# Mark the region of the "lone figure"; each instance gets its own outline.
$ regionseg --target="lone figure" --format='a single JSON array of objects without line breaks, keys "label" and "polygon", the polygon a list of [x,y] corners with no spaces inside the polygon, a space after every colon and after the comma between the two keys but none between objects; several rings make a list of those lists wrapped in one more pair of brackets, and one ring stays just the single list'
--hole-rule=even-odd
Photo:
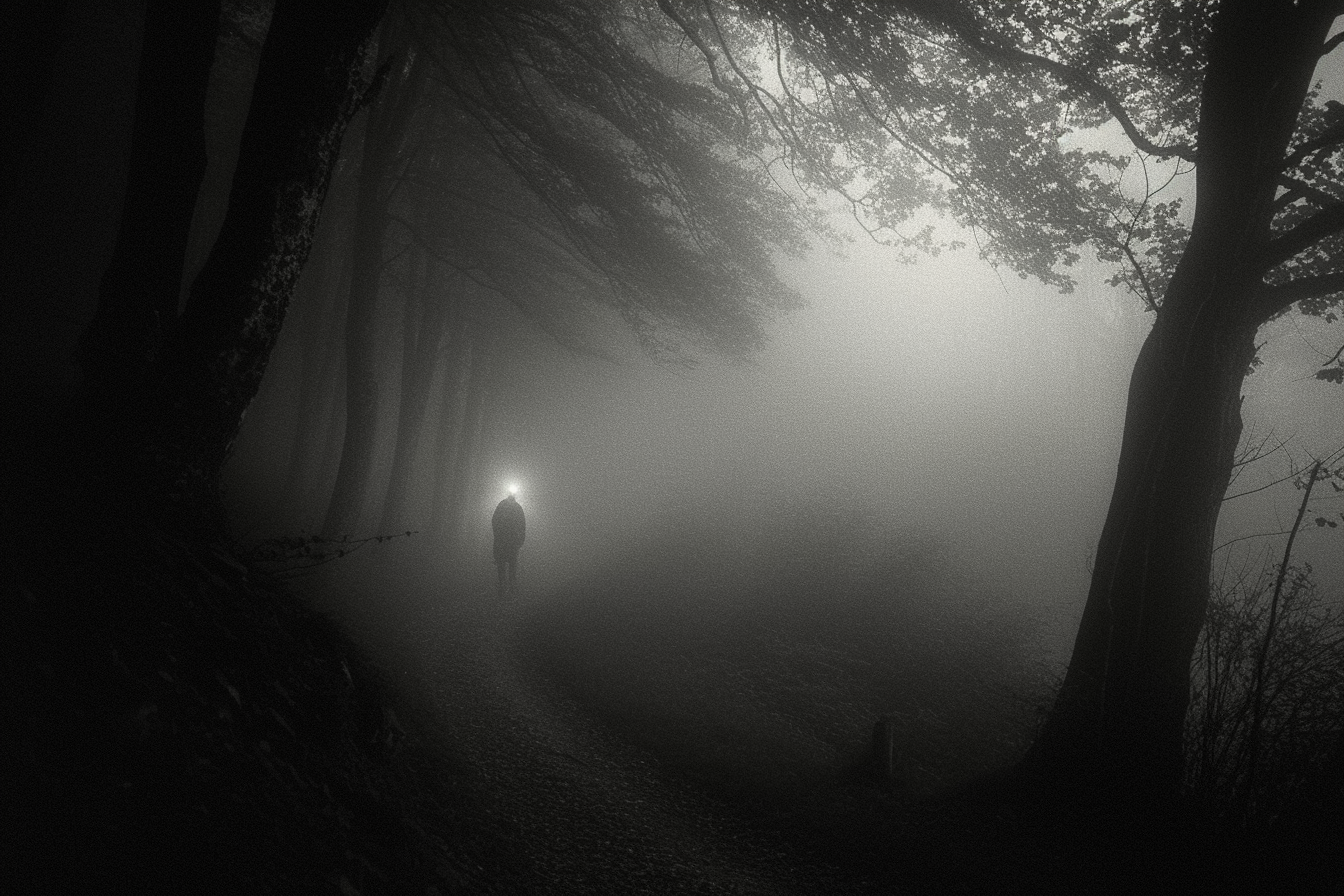
[{"label": "lone figure", "polygon": [[493,552],[498,574],[498,587],[500,595],[516,591],[517,565],[517,556],[525,538],[525,518],[523,510],[514,495],[510,494],[498,504],[492,517],[493,540]]}]

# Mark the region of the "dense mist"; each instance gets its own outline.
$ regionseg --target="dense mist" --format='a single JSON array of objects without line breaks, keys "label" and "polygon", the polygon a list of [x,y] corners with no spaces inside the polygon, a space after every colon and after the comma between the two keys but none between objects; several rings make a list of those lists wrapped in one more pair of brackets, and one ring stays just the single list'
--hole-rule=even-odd
[{"label": "dense mist", "polygon": [[[673,534],[705,539],[727,556],[753,557],[782,532],[780,521],[804,506],[878,526],[887,538],[933,538],[945,547],[958,573],[1008,594],[1050,634],[1040,647],[1062,662],[1085,596],[1093,551],[1114,480],[1128,377],[1152,318],[1130,297],[1103,284],[1100,273],[1084,270],[1078,290],[1065,294],[1007,277],[965,251],[905,264],[889,249],[862,238],[787,266],[808,307],[772,321],[769,346],[742,364],[700,356],[689,366],[650,358],[628,343],[620,356],[594,357],[566,350],[534,332],[516,334],[494,451],[482,458],[479,490],[466,512],[463,543],[448,549],[425,530],[433,509],[422,493],[404,527],[415,532],[403,549],[435,577],[444,563],[489,566],[489,514],[510,483],[517,483],[530,525],[523,561],[534,597],[556,582],[571,585],[616,559],[635,570]],[[1311,377],[1319,348],[1328,344],[1330,326],[1297,320],[1273,326],[1263,335],[1262,364],[1247,381],[1246,438],[1283,443],[1283,450],[1246,466],[1230,493],[1253,492],[1228,504],[1219,533],[1221,563],[1247,563],[1247,550],[1276,545],[1300,494],[1288,482],[1255,491],[1344,443],[1344,395]],[[313,459],[332,449],[285,426],[293,417],[278,386],[264,391],[251,413],[227,482],[240,507],[239,526],[252,539],[317,528],[321,509],[304,507],[279,476],[295,437]],[[1332,530],[1311,527],[1296,545],[1296,559],[1311,562],[1329,588],[1337,587],[1342,566]],[[284,371],[286,347],[302,337],[288,334],[275,363]],[[379,379],[390,395],[397,387],[396,370]],[[367,518],[356,536],[384,534]]]},{"label": "dense mist", "polygon": [[[4,293],[6,532],[3,689],[19,743],[26,873],[56,892],[143,882],[145,891],[192,892],[202,874],[248,892],[793,893],[1335,890],[1344,751],[1344,271],[1340,0],[1155,4],[1071,4],[365,0],[25,4],[0,84],[15,110],[0,193]],[[40,857],[53,842],[74,854],[57,868]]]}]

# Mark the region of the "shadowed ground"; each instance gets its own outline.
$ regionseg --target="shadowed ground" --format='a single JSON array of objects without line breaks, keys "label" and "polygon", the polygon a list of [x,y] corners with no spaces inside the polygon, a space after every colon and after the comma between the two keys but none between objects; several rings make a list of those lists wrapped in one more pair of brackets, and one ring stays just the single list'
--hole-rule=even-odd
[{"label": "shadowed ground", "polygon": [[[1029,731],[1032,676],[1016,654],[1023,632],[969,624],[968,608],[984,618],[986,595],[939,581],[927,557],[905,557],[888,570],[842,570],[799,558],[816,576],[782,565],[774,578],[756,569],[748,584],[701,564],[653,563],[562,587],[526,579],[519,599],[499,600],[488,564],[455,573],[455,585],[416,576],[413,555],[390,550],[314,589],[318,607],[331,613],[439,719],[441,745],[474,788],[490,794],[487,826],[503,833],[531,867],[523,876],[542,892],[885,893],[894,878],[933,889],[924,835],[912,837],[912,809],[920,799],[1011,761]],[[877,781],[866,763],[873,723],[882,716],[895,718],[900,756],[896,781]],[[996,859],[984,852],[957,870]],[[940,824],[978,824],[940,814]]]},{"label": "shadowed ground", "polygon": [[[332,609],[377,643],[374,652],[394,660],[412,690],[427,689],[442,726],[442,744],[477,786],[489,793],[488,824],[512,840],[512,849],[531,867],[519,873],[541,893],[717,893],[766,894],[863,892],[862,884],[790,854],[782,838],[752,826],[700,793],[667,778],[652,757],[617,738],[523,654],[525,628],[545,603],[535,594],[501,604],[484,575],[464,594],[451,598],[404,585],[397,595],[380,594],[375,611],[358,589],[344,594]],[[434,611],[400,628],[375,619],[402,601]]]}]

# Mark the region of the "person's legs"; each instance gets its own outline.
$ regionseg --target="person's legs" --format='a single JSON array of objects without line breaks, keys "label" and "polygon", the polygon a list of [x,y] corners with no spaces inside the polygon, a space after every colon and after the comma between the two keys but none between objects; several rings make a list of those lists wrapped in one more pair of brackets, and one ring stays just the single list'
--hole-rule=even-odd
[{"label": "person's legs", "polygon": [[506,581],[506,559],[498,556],[496,560],[498,585],[497,583],[498,592],[501,596],[505,593]]},{"label": "person's legs", "polygon": [[513,554],[509,559],[507,563],[507,584],[509,592],[516,592],[517,588],[517,555]]}]

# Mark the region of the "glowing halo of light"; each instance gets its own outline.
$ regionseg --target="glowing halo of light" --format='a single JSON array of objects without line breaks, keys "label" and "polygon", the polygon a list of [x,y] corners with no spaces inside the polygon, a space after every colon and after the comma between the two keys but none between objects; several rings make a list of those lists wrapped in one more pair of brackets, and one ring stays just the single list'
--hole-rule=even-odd
[{"label": "glowing halo of light", "polygon": [[516,480],[507,482],[506,489],[509,494],[516,497],[520,491],[520,485]]}]

